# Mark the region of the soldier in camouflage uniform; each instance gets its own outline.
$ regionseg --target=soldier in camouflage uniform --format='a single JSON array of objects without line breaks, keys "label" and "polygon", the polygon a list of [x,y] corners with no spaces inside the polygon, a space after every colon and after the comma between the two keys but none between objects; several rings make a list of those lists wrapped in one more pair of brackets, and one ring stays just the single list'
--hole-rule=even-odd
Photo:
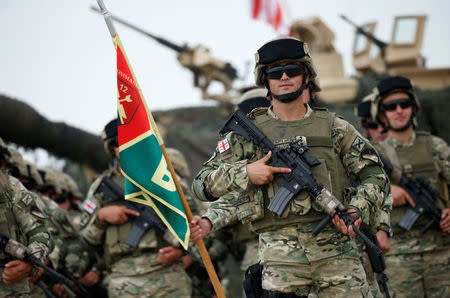
[{"label": "soldier in camouflage uniform", "polygon": [[[266,210],[266,206],[285,181],[279,173],[289,173],[290,169],[267,166],[272,152],[267,152],[232,132],[221,142],[211,159],[206,162],[194,181],[193,190],[199,198],[214,200],[231,191],[238,191],[242,193],[232,207],[207,218],[193,218],[191,230],[193,240],[206,234],[234,211],[244,224],[250,222],[253,230],[259,234],[259,247],[261,263],[264,267],[262,277],[262,286],[265,296],[288,297],[305,296],[314,291],[318,296],[371,296],[355,242],[349,235],[355,236],[353,229],[347,227],[343,221],[336,216],[333,220],[334,225],[328,226],[316,237],[311,235],[311,231],[325,215],[319,209],[306,192],[302,191],[292,199],[282,216],[278,217]],[[371,215],[380,208],[389,190],[389,184],[376,151],[350,124],[324,109],[311,109],[307,104],[311,97],[320,89],[315,68],[309,55],[307,45],[297,39],[285,37],[268,42],[256,52],[255,78],[257,85],[266,87],[272,99],[272,107],[253,110],[247,117],[278,147],[286,146],[293,140],[301,141],[309,147],[310,154],[321,160],[321,164],[311,169],[313,176],[347,206],[357,225],[363,224],[374,232],[382,226],[370,226]],[[350,193],[349,177],[361,183]],[[361,214],[361,218],[356,219],[355,211]]]},{"label": "soldier in camouflage uniform", "polygon": [[[37,207],[35,203],[35,195],[27,190],[19,181],[0,170],[0,233],[27,245],[29,252],[38,258],[43,262],[46,258],[53,245],[51,237],[47,231],[45,223],[46,217]],[[0,297],[27,297],[30,290],[27,277],[36,277],[39,270],[31,265],[19,260],[14,260],[2,252],[0,252]]]},{"label": "soldier in camouflage uniform", "polygon": [[372,103],[374,99],[374,94],[371,93],[362,99],[362,100],[358,105],[356,110],[356,114],[360,119],[360,125],[365,131],[361,133],[366,136],[369,141],[378,142],[383,140],[387,137],[386,132],[381,124],[375,121],[372,117],[371,111]]},{"label": "soldier in camouflage uniform", "polygon": [[[409,79],[402,77],[390,77],[381,81],[374,90],[375,99],[372,108],[372,115],[387,131],[388,137],[376,145],[380,153],[389,160],[393,167],[390,176],[392,182],[393,210],[391,216],[394,235],[391,239],[391,248],[386,258],[387,271],[390,285],[395,295],[399,297],[450,297],[450,235],[450,209],[445,207],[444,185],[440,182],[442,178],[448,186],[450,179],[450,148],[442,139],[425,132],[415,130],[416,125],[415,116],[420,107],[418,100]],[[440,227],[431,228],[422,235],[419,230],[429,219],[425,214],[420,217],[409,232],[397,225],[409,206],[415,206],[414,202],[410,195],[398,185],[402,176],[409,179],[414,178],[419,174],[424,175],[429,181],[432,187],[440,191],[441,196],[435,201],[436,207],[443,209]]]},{"label": "soldier in camouflage uniform", "polygon": [[114,166],[102,174],[90,187],[83,207],[91,216],[86,227],[82,230],[82,234],[89,243],[98,246],[102,245],[103,256],[105,260],[107,272],[103,282],[108,288],[109,297],[138,297],[142,296],[163,297],[189,297],[191,293],[191,281],[183,269],[181,261],[177,260],[169,264],[162,264],[158,259],[158,250],[171,245],[177,246],[178,243],[168,229],[166,235],[161,235],[153,228],[148,229],[139,241],[136,248],[125,243],[139,213],[126,207],[125,200],[112,200],[98,189],[104,176],[109,177],[112,181],[123,189],[124,182],[123,177],[119,171],[120,165],[117,137],[117,119],[107,124],[103,133],[103,137],[107,151],[114,157]]}]

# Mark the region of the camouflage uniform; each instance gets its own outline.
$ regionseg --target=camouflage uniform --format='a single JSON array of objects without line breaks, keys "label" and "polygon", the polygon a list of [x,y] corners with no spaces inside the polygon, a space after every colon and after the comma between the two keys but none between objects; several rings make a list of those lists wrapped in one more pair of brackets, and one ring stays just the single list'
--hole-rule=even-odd
[{"label": "camouflage uniform", "polygon": [[[212,158],[206,162],[194,181],[193,188],[197,196],[206,199],[210,197],[217,198],[231,191],[237,191],[245,193],[232,202],[233,208],[225,208],[208,216],[214,230],[220,226],[220,222],[236,217],[244,223],[250,222],[253,230],[259,234],[259,251],[263,272],[263,289],[287,293],[303,296],[313,291],[321,296],[329,296],[370,295],[364,271],[361,265],[355,242],[352,238],[341,233],[333,226],[329,225],[316,237],[311,236],[311,231],[324,216],[303,190],[292,201],[280,218],[265,211],[267,204],[284,182],[282,176],[276,176],[272,182],[261,187],[253,185],[249,180],[246,171],[246,165],[262,158],[267,153],[233,133],[225,136],[230,148],[223,152],[218,147]],[[305,141],[312,155],[320,159],[326,156],[320,165],[312,168],[313,176],[350,208],[355,208],[361,211],[364,224],[369,226],[372,213],[381,208],[389,189],[389,185],[376,152],[356,131],[351,125],[323,109],[312,109],[307,106],[307,112],[303,119],[296,121],[281,121],[269,108],[254,109],[248,116],[277,147],[285,146],[294,139]],[[351,196],[347,196],[349,183],[347,175],[361,184],[353,191]],[[373,231],[380,227],[371,225]],[[326,150],[330,155],[324,154]]]},{"label": "camouflage uniform", "polygon": [[95,261],[95,254],[92,253],[92,248],[79,234],[72,224],[70,215],[68,211],[60,208],[57,204],[45,196],[41,196],[37,201],[40,208],[49,217],[49,231],[52,235],[55,241],[55,247],[49,255],[49,258],[54,268],[58,268],[60,266],[65,266],[74,277],[78,279],[82,277],[91,267]]},{"label": "camouflage uniform", "polygon": [[[450,297],[450,236],[439,228],[430,229],[421,236],[420,229],[428,220],[425,216],[421,216],[409,232],[397,226],[408,206],[400,206],[393,209],[391,216],[394,235],[391,239],[391,248],[386,257],[387,272],[390,286],[394,295],[401,297]],[[433,187],[439,190],[443,195],[443,186],[439,178],[444,178],[446,183],[450,184],[450,164],[449,160],[450,152],[449,146],[441,139],[424,132],[413,132],[412,138],[409,144],[403,146],[391,136],[376,145],[381,153],[393,164],[394,170],[391,176],[393,184],[398,184],[402,175],[412,179],[418,173],[425,174]],[[445,209],[442,195],[440,199],[436,199],[435,203],[438,208]]]},{"label": "camouflage uniform", "polygon": [[[112,167],[102,174],[90,187],[83,207],[91,216],[87,225],[81,232],[87,241],[93,245],[103,245],[103,250],[107,272],[103,282],[108,288],[109,297],[136,297],[140,296],[165,297],[188,297],[191,293],[191,281],[183,269],[180,260],[168,265],[161,264],[157,260],[159,249],[173,244],[166,241],[153,229],[148,230],[140,240],[137,249],[124,243],[133,224],[133,220],[130,215],[127,223],[120,225],[114,225],[100,222],[96,216],[99,209],[106,206],[107,196],[100,192],[96,192],[103,177],[107,176],[117,184],[123,188],[123,177]],[[115,201],[110,204],[123,204],[123,202]]]},{"label": "camouflage uniform", "polygon": [[[42,262],[46,259],[48,252],[52,249],[53,243],[45,225],[46,216],[37,208],[35,201],[35,195],[25,189],[23,185],[16,179],[0,171],[0,232],[22,243],[27,243],[27,247],[33,255],[39,258]],[[10,285],[4,284],[1,280],[5,264],[13,259],[1,252],[0,253],[0,297],[26,297],[30,291],[28,281],[26,278],[16,284]]]}]

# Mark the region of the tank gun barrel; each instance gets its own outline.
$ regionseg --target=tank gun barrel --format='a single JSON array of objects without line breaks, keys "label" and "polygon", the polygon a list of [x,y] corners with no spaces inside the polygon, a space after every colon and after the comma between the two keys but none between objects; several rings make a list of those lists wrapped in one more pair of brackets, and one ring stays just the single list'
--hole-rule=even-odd
[{"label": "tank gun barrel", "polygon": [[[157,36],[132,24],[116,16],[112,15],[111,14],[111,18],[115,21],[138,32],[143,34],[155,40],[161,44],[165,46],[174,50],[179,53],[184,51],[188,49],[186,45],[181,46],[174,43],[166,39]],[[102,12],[96,7],[91,5],[91,9],[95,12],[102,14]]]},{"label": "tank gun barrel", "polygon": [[356,28],[357,32],[363,35],[370,40],[377,46],[379,47],[383,55],[384,55],[384,50],[387,46],[388,44],[385,42],[380,40],[370,33],[366,31],[363,27],[357,25],[352,21],[350,19],[343,15],[340,15],[341,18],[345,21],[350,24],[354,27]]}]

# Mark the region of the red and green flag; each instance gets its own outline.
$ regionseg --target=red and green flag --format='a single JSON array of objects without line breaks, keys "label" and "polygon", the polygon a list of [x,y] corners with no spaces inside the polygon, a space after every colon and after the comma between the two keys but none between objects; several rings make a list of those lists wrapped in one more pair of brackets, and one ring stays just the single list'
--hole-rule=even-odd
[{"label": "red and green flag", "polygon": [[162,151],[163,142],[150,111],[147,106],[118,35],[114,35],[113,40],[117,55],[118,116],[120,122],[118,128],[118,136],[121,170],[125,178],[125,199],[151,206],[170,230],[187,250],[190,234],[187,217],[173,179]]}]

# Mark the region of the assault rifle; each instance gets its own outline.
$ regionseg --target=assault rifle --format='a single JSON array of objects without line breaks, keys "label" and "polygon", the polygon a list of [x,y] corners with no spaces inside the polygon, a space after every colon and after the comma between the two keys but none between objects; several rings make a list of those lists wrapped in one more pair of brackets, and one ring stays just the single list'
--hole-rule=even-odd
[{"label": "assault rifle", "polygon": [[[373,270],[376,274],[376,278],[381,290],[384,294],[386,298],[391,298],[387,286],[388,278],[384,271],[386,267],[383,255],[378,255],[377,252],[370,247],[366,247],[366,252],[368,256]],[[364,229],[363,228],[363,233],[379,248],[379,244],[375,235]]]},{"label": "assault rifle", "polygon": [[363,35],[368,39],[374,43],[377,47],[379,47],[382,57],[384,57],[385,53],[385,48],[386,48],[388,44],[387,43],[380,40],[370,33],[366,31],[363,27],[357,25],[345,16],[344,15],[340,15],[341,18],[348,23],[354,27],[357,31],[359,33]]},{"label": "assault rifle", "polygon": [[[130,232],[126,241],[127,244],[135,248],[137,247],[140,240],[146,231],[153,227],[162,235],[166,234],[167,229],[166,225],[162,221],[153,209],[149,206],[130,201],[125,201],[125,206],[129,209],[139,212],[139,215]],[[104,176],[99,186],[96,191],[96,193],[101,192],[105,194],[109,198],[108,202],[124,200],[125,196],[123,189],[115,183],[108,177]]]},{"label": "assault rifle", "polygon": [[[178,241],[171,235],[173,234],[167,232],[167,227],[151,207],[146,205],[126,200],[125,206],[140,213],[129,234],[125,243],[136,248],[144,233],[152,227],[169,243],[176,247],[178,245]],[[95,193],[104,193],[108,198],[107,203],[124,200],[125,195],[123,189],[108,177],[104,176],[100,184]],[[190,247],[187,252],[192,258],[204,266],[202,259],[197,257],[192,251]]]},{"label": "assault rifle", "polygon": [[430,216],[431,220],[426,225],[421,228],[420,232],[424,234],[428,229],[434,225],[440,225],[442,210],[436,207],[434,202],[437,197],[439,197],[439,191],[433,188],[423,175],[419,174],[415,179],[408,179],[403,177],[400,182],[400,186],[407,191],[414,201],[416,206],[414,207],[409,207],[399,223],[402,228],[409,231],[420,216],[426,214]]},{"label": "assault rifle", "polygon": [[[44,277],[47,279],[52,281],[53,283],[62,284],[67,292],[71,297],[89,297],[88,293],[80,284],[80,287],[75,283],[63,275],[42,263],[38,258],[29,253],[28,248],[22,244],[4,235],[0,235],[0,250],[9,255],[13,257],[28,263],[35,267],[39,267],[44,269]],[[72,290],[76,292],[75,294]]]},{"label": "assault rifle", "polygon": [[242,111],[236,110],[232,115],[220,132],[221,136],[231,131],[233,131],[246,139],[273,152],[271,166],[289,168],[293,171],[289,173],[282,174],[286,181],[272,199],[269,204],[268,209],[280,217],[281,215],[293,197],[303,190],[307,191],[309,195],[328,215],[312,231],[313,235],[317,235],[331,220],[333,216],[337,214],[345,223],[347,227],[352,226],[353,230],[363,239],[367,246],[372,248],[380,256],[381,250],[371,241],[354,225],[354,221],[351,216],[347,213],[348,209],[326,189],[316,181],[311,172],[311,167],[319,165],[320,161],[307,152],[308,147],[297,141],[291,142],[288,148],[278,148],[250,121]]}]

